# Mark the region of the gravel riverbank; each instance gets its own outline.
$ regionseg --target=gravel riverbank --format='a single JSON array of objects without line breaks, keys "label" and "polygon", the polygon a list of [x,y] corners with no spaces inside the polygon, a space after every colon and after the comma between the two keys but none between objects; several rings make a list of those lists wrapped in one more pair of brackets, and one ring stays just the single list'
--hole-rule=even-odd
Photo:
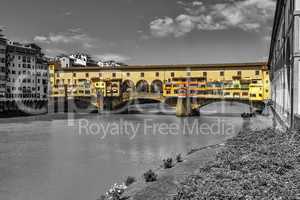
[{"label": "gravel riverbank", "polygon": [[183,163],[180,163],[171,169],[158,171],[159,178],[156,182],[150,183],[143,183],[139,181],[131,186],[124,194],[124,199],[143,200],[160,200],[175,199],[179,200],[190,199],[292,199],[300,199],[300,133],[296,131],[284,132],[277,131],[272,129],[272,118],[259,116],[245,122],[245,127],[239,134],[225,143],[201,149],[188,156]]}]

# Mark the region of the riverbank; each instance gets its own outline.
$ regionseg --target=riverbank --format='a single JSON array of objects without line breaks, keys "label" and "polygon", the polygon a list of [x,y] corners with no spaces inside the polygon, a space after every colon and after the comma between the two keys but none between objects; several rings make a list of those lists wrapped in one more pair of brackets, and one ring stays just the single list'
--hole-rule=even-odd
[{"label": "riverbank", "polygon": [[183,163],[179,163],[173,168],[166,170],[160,170],[157,172],[159,177],[157,181],[152,183],[145,183],[139,181],[131,186],[124,194],[124,198],[135,200],[159,200],[174,199],[174,197],[179,200],[188,199],[252,199],[256,198],[263,199],[295,199],[299,198],[300,178],[300,152],[299,133],[291,132],[282,133],[271,129],[273,121],[271,117],[265,117],[259,116],[245,122],[244,129],[236,136],[225,143],[209,147],[205,149],[200,149],[187,157]]}]

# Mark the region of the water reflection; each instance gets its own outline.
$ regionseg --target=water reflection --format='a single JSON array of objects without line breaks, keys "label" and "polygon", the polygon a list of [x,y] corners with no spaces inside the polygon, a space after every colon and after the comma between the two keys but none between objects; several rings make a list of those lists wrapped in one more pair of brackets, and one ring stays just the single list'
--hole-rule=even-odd
[{"label": "water reflection", "polygon": [[[160,165],[163,158],[185,152],[194,146],[202,146],[219,143],[232,135],[225,135],[223,130],[218,134],[197,134],[197,128],[187,134],[183,131],[185,124],[193,125],[194,123],[210,125],[222,120],[225,127],[233,125],[235,133],[242,127],[242,119],[236,116],[224,117],[205,116],[186,118],[177,118],[171,115],[109,115],[99,116],[95,114],[77,116],[73,121],[72,127],[65,116],[60,115],[42,116],[38,118],[6,119],[0,120],[0,193],[1,199],[26,200],[45,200],[62,199],[66,200],[83,199],[89,199],[93,200],[113,183],[124,179],[127,175],[138,177],[147,169],[156,168]],[[103,139],[97,134],[79,135],[80,120],[84,119],[90,123],[107,125],[113,123],[120,123],[120,119],[132,124],[141,126],[135,137],[131,138],[124,134],[116,135],[108,135]],[[179,124],[179,134],[145,134],[144,127],[144,120],[150,120],[154,124]],[[245,108],[239,105],[230,105],[226,107],[235,110],[240,109],[243,113]]]}]

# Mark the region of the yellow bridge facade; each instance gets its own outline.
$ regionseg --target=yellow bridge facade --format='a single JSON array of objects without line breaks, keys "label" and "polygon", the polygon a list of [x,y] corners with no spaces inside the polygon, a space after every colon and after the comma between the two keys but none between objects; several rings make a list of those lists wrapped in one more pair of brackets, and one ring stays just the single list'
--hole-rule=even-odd
[{"label": "yellow bridge facade", "polygon": [[242,101],[265,102],[270,99],[270,82],[268,69],[266,63],[243,63],[229,64],[185,65],[166,65],[132,66],[126,66],[111,68],[102,68],[97,66],[81,67],[61,68],[59,63],[50,63],[49,66],[51,90],[51,97],[72,97],[76,98],[85,97],[93,97],[95,100],[99,97],[108,98],[118,98],[120,102],[128,101],[132,101],[136,99],[146,99],[160,101],[165,101],[169,99],[180,98],[206,99],[210,102],[216,101],[221,99],[226,100]]}]

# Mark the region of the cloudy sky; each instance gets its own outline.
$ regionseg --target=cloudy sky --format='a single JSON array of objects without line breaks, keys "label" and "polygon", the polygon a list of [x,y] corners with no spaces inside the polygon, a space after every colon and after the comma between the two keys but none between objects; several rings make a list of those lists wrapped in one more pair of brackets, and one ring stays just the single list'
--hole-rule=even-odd
[{"label": "cloudy sky", "polygon": [[270,37],[275,6],[275,0],[147,0],[86,0],[82,1],[66,0],[1,0],[0,15],[0,27],[4,28],[4,34],[10,39],[28,42],[35,42],[44,48],[44,52],[49,56],[53,56],[63,53],[70,53],[81,52],[88,53],[98,58],[113,59],[131,64],[164,64],[244,62],[262,61],[266,59],[268,55]]}]

